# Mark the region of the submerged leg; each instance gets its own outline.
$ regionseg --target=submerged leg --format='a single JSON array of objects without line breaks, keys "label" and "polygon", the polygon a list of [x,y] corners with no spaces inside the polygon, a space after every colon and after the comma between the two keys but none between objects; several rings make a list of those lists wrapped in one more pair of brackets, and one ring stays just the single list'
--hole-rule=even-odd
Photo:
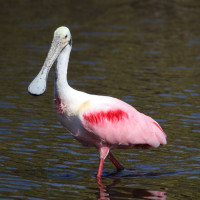
[{"label": "submerged leg", "polygon": [[109,152],[108,157],[113,164],[114,164],[118,171],[119,170],[123,170],[124,168],[117,160],[113,155],[111,152]]},{"label": "submerged leg", "polygon": [[97,178],[101,178],[102,174],[103,167],[104,161],[107,156],[109,152],[109,148],[107,147],[101,147],[99,150],[99,156],[100,158],[98,171],[97,176]]}]

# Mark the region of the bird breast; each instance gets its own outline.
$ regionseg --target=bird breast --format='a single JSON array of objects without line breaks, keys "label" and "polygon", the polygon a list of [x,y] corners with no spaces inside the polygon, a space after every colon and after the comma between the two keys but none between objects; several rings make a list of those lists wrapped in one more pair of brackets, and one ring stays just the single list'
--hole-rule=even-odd
[{"label": "bird breast", "polygon": [[64,115],[62,114],[66,113],[67,109],[66,105],[63,103],[62,99],[57,96],[56,96],[54,100],[54,104],[56,112],[61,115]]}]

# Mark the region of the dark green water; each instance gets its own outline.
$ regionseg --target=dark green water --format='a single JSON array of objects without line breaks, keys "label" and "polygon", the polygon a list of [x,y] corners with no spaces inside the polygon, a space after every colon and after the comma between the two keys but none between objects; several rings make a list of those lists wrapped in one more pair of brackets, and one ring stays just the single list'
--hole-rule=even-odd
[{"label": "dark green water", "polygon": [[[200,88],[200,24],[200,2],[192,0],[157,1],[153,0],[146,1],[116,0],[99,1],[95,0],[78,1],[60,0],[54,1],[50,0],[36,1],[27,0],[13,1],[8,0],[1,3],[1,19],[0,78],[1,94],[0,105],[1,109],[0,152],[0,200],[13,199],[41,200],[50,199],[60,200],[65,199],[114,199],[118,200],[131,199],[193,199],[200,199],[199,187],[200,183]],[[27,87],[42,66],[52,39],[54,30],[61,25],[69,26],[73,37],[73,48],[70,59],[69,76],[70,83],[74,88],[90,93],[114,96],[127,102],[142,112],[151,116],[159,122],[168,136],[168,145],[157,149],[141,150],[117,150],[113,153],[129,170],[119,173],[115,173],[115,169],[109,161],[105,162],[102,181],[97,182],[95,177],[98,165],[98,154],[96,149],[83,147],[68,134],[58,122],[53,107],[53,90],[54,74],[53,69],[49,77],[47,91],[43,96],[37,97],[30,96],[27,91]]]}]

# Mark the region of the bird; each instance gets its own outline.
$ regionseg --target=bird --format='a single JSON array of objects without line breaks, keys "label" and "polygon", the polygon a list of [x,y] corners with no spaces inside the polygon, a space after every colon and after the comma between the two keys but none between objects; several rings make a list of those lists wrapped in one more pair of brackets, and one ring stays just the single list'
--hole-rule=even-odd
[{"label": "bird", "polygon": [[103,169],[104,161],[107,156],[110,160],[119,171],[125,169],[121,163],[117,160],[111,152],[110,150],[121,149],[157,147],[167,144],[166,135],[160,125],[152,118],[138,111],[132,106],[125,102],[116,98],[109,96],[97,95],[91,94],[76,90],[69,85],[67,78],[68,65],[72,46],[72,37],[69,29],[65,26],[61,26],[55,30],[52,42],[48,53],[44,63],[40,71],[33,81],[30,84],[28,88],[28,92],[33,95],[38,96],[45,93],[49,71],[56,60],[55,75],[54,98],[54,107],[59,121],[72,135],[78,141],[85,146],[90,147],[96,147],[99,154],[99,162],[98,171],[96,177],[101,179]]}]

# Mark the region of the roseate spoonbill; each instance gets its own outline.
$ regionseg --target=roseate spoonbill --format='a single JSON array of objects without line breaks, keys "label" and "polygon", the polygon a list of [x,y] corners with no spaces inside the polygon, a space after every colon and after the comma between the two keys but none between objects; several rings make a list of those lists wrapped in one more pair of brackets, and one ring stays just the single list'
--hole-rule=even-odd
[{"label": "roseate spoonbill", "polygon": [[116,159],[109,150],[121,148],[156,147],[166,144],[166,136],[162,129],[157,122],[150,117],[139,112],[130,105],[118,99],[112,97],[93,95],[78,91],[69,86],[67,79],[67,72],[69,59],[72,46],[72,35],[67,27],[62,26],[55,30],[53,40],[46,59],[39,73],[31,83],[28,88],[29,93],[35,95],[40,95],[45,92],[48,73],[55,60],[57,59],[55,78],[55,90],[54,94],[55,98],[55,108],[58,118],[61,123],[78,141],[84,145],[96,147],[99,151],[99,155],[100,159],[97,177],[101,177],[104,161],[107,156],[116,167],[119,170],[125,169]]}]

